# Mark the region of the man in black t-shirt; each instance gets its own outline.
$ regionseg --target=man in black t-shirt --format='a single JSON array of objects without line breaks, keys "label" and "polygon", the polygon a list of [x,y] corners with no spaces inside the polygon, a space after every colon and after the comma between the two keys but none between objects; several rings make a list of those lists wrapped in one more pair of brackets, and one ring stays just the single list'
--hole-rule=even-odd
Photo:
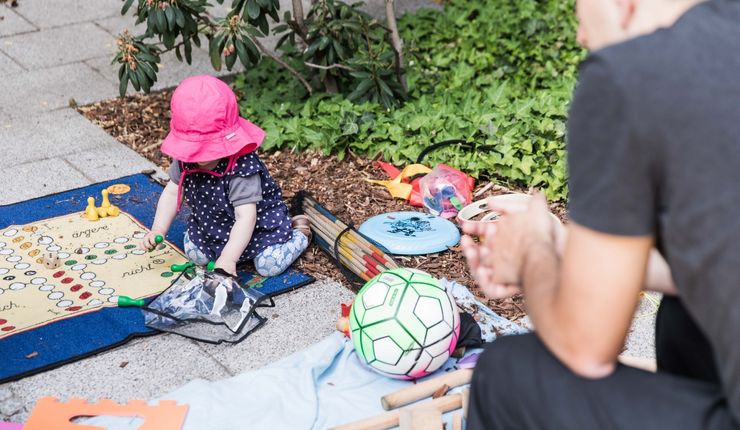
[{"label": "man in black t-shirt", "polygon": [[[464,237],[463,247],[474,277],[490,297],[504,297],[522,289],[536,334],[498,339],[481,357],[474,373],[467,429],[639,429],[740,429],[740,0],[577,0],[580,42],[593,51],[582,65],[568,121],[570,224],[562,235],[550,221],[543,196],[533,198],[526,209],[498,208],[507,213],[496,226],[467,228],[468,234],[486,237],[481,246]],[[642,288],[666,292],[656,320],[657,373],[649,373],[617,363]]]}]

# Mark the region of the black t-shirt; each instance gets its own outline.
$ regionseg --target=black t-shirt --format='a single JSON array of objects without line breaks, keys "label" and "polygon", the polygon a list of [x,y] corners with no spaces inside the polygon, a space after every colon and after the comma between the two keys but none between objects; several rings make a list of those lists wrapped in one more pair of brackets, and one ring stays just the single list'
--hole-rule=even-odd
[{"label": "black t-shirt", "polygon": [[740,419],[740,0],[716,0],[694,6],[671,27],[594,52],[583,63],[568,122],[568,143],[570,198],[570,215],[573,221],[588,228],[611,234],[633,236],[653,235],[669,264],[682,301],[710,342],[714,350],[723,387],[735,419]]}]

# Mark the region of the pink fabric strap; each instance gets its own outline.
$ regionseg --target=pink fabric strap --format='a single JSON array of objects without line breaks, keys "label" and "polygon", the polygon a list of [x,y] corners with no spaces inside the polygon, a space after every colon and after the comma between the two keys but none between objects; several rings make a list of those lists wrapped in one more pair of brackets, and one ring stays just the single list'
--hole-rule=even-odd
[{"label": "pink fabric strap", "polygon": [[180,178],[178,183],[178,187],[177,210],[179,211],[182,205],[183,183],[186,175],[194,173],[205,173],[210,174],[216,177],[222,177],[227,174],[231,172],[235,168],[238,155],[231,155],[229,159],[227,166],[224,172],[220,173],[207,169],[198,168],[194,169],[185,169],[185,165],[183,161],[179,161],[181,169],[181,173]]}]

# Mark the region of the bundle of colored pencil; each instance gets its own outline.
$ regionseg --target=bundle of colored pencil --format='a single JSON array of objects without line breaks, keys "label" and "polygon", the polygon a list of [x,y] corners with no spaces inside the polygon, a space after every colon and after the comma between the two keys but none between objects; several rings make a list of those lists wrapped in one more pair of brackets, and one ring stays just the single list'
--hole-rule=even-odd
[{"label": "bundle of colored pencil", "polygon": [[348,225],[340,220],[333,214],[322,206],[309,194],[301,192],[296,197],[294,208],[306,215],[309,219],[311,228],[314,234],[317,245],[328,254],[338,260],[340,264],[358,276],[364,281],[368,281],[373,277],[386,270],[399,267],[392,259],[375,244]]}]

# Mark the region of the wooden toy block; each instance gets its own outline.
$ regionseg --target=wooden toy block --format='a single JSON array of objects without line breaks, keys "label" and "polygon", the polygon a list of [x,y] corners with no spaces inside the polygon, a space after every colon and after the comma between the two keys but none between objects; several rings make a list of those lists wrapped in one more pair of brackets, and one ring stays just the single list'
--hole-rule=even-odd
[{"label": "wooden toy block", "polygon": [[432,408],[423,408],[421,407],[417,409],[411,409],[401,412],[399,419],[399,430],[443,430],[442,413],[438,409]]}]

